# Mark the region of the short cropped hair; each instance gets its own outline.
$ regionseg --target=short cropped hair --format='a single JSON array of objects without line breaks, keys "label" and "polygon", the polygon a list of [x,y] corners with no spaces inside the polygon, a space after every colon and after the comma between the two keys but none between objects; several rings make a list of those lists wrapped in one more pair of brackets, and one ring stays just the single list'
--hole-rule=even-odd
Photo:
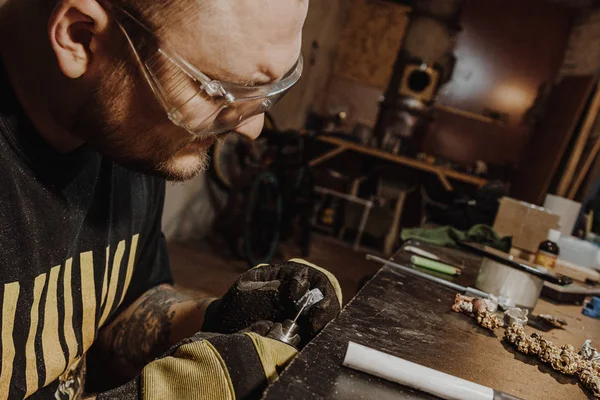
[{"label": "short cropped hair", "polygon": [[108,0],[113,3],[122,7],[129,11],[150,27],[158,30],[166,27],[166,25],[173,23],[179,23],[187,18],[194,16],[209,4],[211,0],[117,0]]}]

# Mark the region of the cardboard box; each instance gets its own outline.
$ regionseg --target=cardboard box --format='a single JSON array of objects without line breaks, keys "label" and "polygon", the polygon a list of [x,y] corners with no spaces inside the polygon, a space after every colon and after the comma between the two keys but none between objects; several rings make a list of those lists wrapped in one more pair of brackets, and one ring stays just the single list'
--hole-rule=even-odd
[{"label": "cardboard box", "polygon": [[536,252],[541,242],[547,239],[549,229],[558,229],[559,215],[553,213],[541,207],[508,197],[505,197],[500,200],[500,207],[493,228],[502,236],[513,236],[512,246],[530,252]]}]

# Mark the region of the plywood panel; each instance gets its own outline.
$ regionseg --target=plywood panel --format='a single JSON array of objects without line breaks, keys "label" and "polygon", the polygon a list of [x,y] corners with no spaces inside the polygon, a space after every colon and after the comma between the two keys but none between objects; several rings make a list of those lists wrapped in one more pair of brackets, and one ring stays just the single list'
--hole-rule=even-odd
[{"label": "plywood panel", "polygon": [[334,71],[337,76],[382,89],[387,87],[392,71],[394,62],[403,39],[408,22],[408,7],[403,6],[384,1],[372,0],[352,0],[347,22],[343,32]]}]

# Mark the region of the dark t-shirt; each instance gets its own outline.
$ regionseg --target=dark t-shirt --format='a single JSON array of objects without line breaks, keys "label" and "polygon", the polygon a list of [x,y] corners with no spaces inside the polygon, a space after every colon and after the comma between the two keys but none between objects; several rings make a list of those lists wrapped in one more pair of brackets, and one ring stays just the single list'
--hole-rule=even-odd
[{"label": "dark t-shirt", "polygon": [[35,393],[31,399],[53,399],[61,381],[59,398],[69,398],[68,393],[77,391],[78,381],[64,372],[74,368],[92,344],[99,328],[147,290],[159,284],[171,281],[167,252],[160,225],[165,187],[163,180],[127,170],[85,146],[67,154],[60,154],[48,145],[36,131],[22,110],[0,65],[0,378],[0,398],[23,398],[26,394]]}]

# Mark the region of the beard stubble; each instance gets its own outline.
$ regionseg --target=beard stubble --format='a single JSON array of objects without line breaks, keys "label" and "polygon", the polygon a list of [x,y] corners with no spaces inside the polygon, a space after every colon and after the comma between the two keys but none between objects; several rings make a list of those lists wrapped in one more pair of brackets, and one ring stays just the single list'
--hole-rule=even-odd
[{"label": "beard stubble", "polygon": [[171,181],[187,181],[208,168],[208,150],[215,138],[196,138],[173,124],[155,99],[147,83],[122,61],[115,66],[112,71],[101,80],[83,103],[75,111],[70,129],[73,135],[83,140],[102,155],[131,170],[164,178]]}]

